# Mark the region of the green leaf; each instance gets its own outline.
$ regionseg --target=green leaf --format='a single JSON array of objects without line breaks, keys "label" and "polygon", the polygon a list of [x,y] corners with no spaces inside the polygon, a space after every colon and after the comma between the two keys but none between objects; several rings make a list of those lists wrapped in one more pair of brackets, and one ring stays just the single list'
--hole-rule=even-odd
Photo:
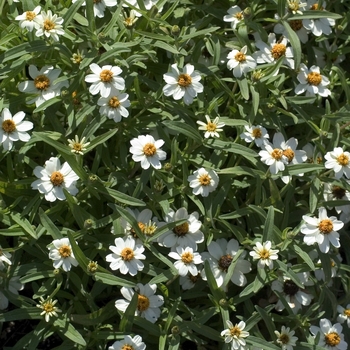
[{"label": "green leaf", "polygon": [[54,224],[50,219],[45,213],[42,208],[39,208],[39,214],[40,220],[42,224],[50,235],[51,235],[53,239],[60,239],[63,237],[61,232],[60,231]]},{"label": "green leaf", "polygon": [[242,78],[244,79],[238,79],[236,80],[239,86],[242,96],[245,100],[249,100],[249,89],[248,82],[246,78]]},{"label": "green leaf", "polygon": [[109,285],[115,285],[127,287],[134,287],[135,285],[135,283],[121,278],[115,276],[110,273],[98,272],[97,271],[94,275],[94,279],[99,282]]},{"label": "green leaf", "polygon": [[341,15],[326,11],[311,10],[309,11],[303,11],[302,15],[297,14],[290,17],[289,19],[292,20],[296,20],[311,19],[313,20],[322,18],[333,19],[339,19],[344,17]]},{"label": "green leaf", "polygon": [[36,319],[41,319],[43,316],[40,315],[41,310],[37,307],[24,307],[26,308],[17,309],[5,312],[6,313],[0,313],[0,322],[5,322],[21,320]]},{"label": "green leaf", "polygon": [[294,70],[298,71],[300,65],[301,59],[301,47],[300,40],[295,31],[292,29],[287,21],[281,20],[282,25],[284,26],[288,34],[288,38],[292,46],[293,50],[293,57],[295,65]]},{"label": "green leaf", "polygon": [[77,0],[76,2],[71,4],[65,14],[62,16],[64,20],[63,25],[64,29],[68,28],[67,27],[70,23],[76,13],[81,7],[83,3],[86,0]]},{"label": "green leaf", "polygon": [[135,317],[135,313],[138,303],[138,293],[135,292],[130,302],[121,319],[119,326],[119,330],[123,332],[130,332],[132,328],[133,322]]},{"label": "green leaf", "polygon": [[84,346],[86,346],[86,342],[83,337],[75,328],[70,322],[70,320],[61,318],[56,318],[53,324],[58,331],[65,337],[69,339],[75,343]]},{"label": "green leaf", "polygon": [[178,132],[185,135],[194,140],[198,143],[201,144],[202,142],[202,138],[198,132],[199,131],[195,129],[191,126],[183,122],[177,121],[171,121],[167,120],[162,122],[165,126],[171,130]]},{"label": "green leaf", "polygon": [[18,214],[11,213],[11,219],[22,228],[24,232],[25,232],[30,236],[35,239],[37,239],[38,238],[35,231],[30,223],[27,219],[21,217],[20,214],[16,213]]},{"label": "green leaf", "polygon": [[273,206],[269,206],[268,213],[266,218],[264,227],[263,232],[262,242],[265,242],[269,240],[271,241],[271,238],[273,234],[274,226],[274,208]]},{"label": "green leaf", "polygon": [[95,148],[96,148],[96,146],[105,142],[112,137],[118,132],[118,128],[116,128],[111,130],[110,130],[103,134],[98,136],[91,141],[90,140],[90,144],[86,147],[86,152],[88,152]]},{"label": "green leaf", "polygon": [[297,245],[295,244],[293,244],[293,249],[296,254],[309,266],[312,271],[315,271],[315,266],[312,260],[307,252],[306,252],[301,248]]}]

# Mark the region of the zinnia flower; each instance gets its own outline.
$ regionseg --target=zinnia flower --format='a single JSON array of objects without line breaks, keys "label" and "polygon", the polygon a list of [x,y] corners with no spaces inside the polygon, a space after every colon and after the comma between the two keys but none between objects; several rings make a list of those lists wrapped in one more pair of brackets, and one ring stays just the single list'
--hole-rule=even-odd
[{"label": "zinnia flower", "polygon": [[78,266],[78,262],[75,258],[74,254],[72,250],[70,242],[68,238],[64,238],[60,239],[57,239],[52,242],[52,245],[49,246],[49,258],[53,260],[53,266],[56,270],[62,266],[63,270],[67,272],[71,270],[71,266]]},{"label": "zinnia flower", "polygon": [[210,169],[206,170],[205,168],[201,168],[193,172],[193,175],[188,176],[187,180],[190,182],[189,186],[194,189],[192,191],[194,195],[201,195],[204,197],[206,197],[217,188],[219,182],[219,178],[216,172]]},{"label": "zinnia flower", "polygon": [[42,11],[40,15],[37,15],[34,19],[34,21],[38,24],[38,28],[35,35],[38,37],[45,35],[47,38],[52,37],[54,41],[59,41],[59,36],[57,35],[64,35],[65,33],[63,29],[62,22],[63,24],[64,20],[62,17],[58,17],[56,14],[52,14],[51,10],[46,11],[48,12]]}]

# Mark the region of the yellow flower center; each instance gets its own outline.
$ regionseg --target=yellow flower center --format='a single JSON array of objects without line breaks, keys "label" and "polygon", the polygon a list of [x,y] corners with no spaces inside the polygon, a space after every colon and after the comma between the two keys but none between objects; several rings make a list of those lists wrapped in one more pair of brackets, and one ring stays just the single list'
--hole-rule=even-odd
[{"label": "yellow flower center", "polygon": [[51,183],[55,186],[60,186],[64,181],[64,176],[58,171],[56,171],[51,174],[50,179]]},{"label": "yellow flower center", "polygon": [[36,89],[44,91],[48,89],[50,86],[50,82],[49,78],[45,75],[41,74],[43,75],[38,75],[34,80],[34,85],[36,88]]},{"label": "yellow flower center", "polygon": [[281,159],[283,155],[283,151],[281,149],[277,149],[277,148],[273,150],[271,154],[271,157],[277,160],[281,160]]},{"label": "yellow flower center", "polygon": [[150,304],[149,298],[147,296],[141,295],[139,293],[138,298],[138,303],[137,307],[139,311],[144,311],[148,309]]},{"label": "yellow flower center", "polygon": [[341,338],[338,333],[334,332],[330,333],[325,335],[325,343],[329,346],[335,347],[336,346],[341,342]]},{"label": "yellow flower center", "polygon": [[100,78],[102,82],[108,83],[112,81],[113,79],[113,72],[107,69],[103,70],[102,70],[100,74]]},{"label": "yellow flower center", "polygon": [[2,128],[5,133],[11,133],[15,131],[16,129],[16,125],[14,121],[9,119],[6,119],[2,124]]},{"label": "yellow flower center", "polygon": [[297,1],[289,1],[288,6],[288,7],[291,12],[295,12],[299,10],[300,6],[299,5],[299,0],[295,0]]},{"label": "yellow flower center", "polygon": [[311,85],[318,86],[322,81],[322,77],[320,73],[314,72],[310,72],[307,76],[306,81]]},{"label": "yellow flower center", "polygon": [[148,236],[152,236],[155,232],[157,228],[156,224],[151,222],[151,221],[146,225],[145,225],[143,233]]},{"label": "yellow flower center", "polygon": [[329,219],[325,219],[321,221],[318,226],[319,229],[322,234],[328,234],[332,232],[333,230],[333,222]]},{"label": "yellow flower center", "polygon": [[173,229],[173,231],[176,235],[180,237],[184,236],[188,233],[189,229],[189,225],[188,222],[186,222],[182,224],[177,226]]},{"label": "yellow flower center", "polygon": [[289,335],[284,333],[280,335],[279,340],[282,344],[288,344],[290,340],[289,336],[287,336]]},{"label": "yellow flower center", "polygon": [[71,250],[70,246],[66,245],[62,245],[58,250],[59,253],[62,258],[67,258],[71,256]]},{"label": "yellow flower center", "polygon": [[275,44],[271,50],[271,54],[274,59],[276,60],[285,55],[286,50],[286,46],[284,44],[278,43],[279,44]]},{"label": "yellow flower center", "polygon": [[190,75],[188,74],[180,74],[178,78],[178,85],[180,85],[180,86],[185,88],[189,86],[192,82],[192,79]]},{"label": "yellow flower center", "polygon": [[242,20],[243,18],[243,12],[239,12],[235,14],[234,17],[238,19],[238,20]]},{"label": "yellow flower center", "polygon": [[147,143],[143,148],[143,150],[144,154],[148,157],[154,156],[155,155],[157,150],[153,143]]},{"label": "yellow flower center", "polygon": [[231,336],[235,338],[239,338],[242,331],[241,330],[238,326],[233,326],[235,327],[230,328],[230,332]]},{"label": "yellow flower center", "polygon": [[188,252],[184,252],[181,256],[181,259],[184,264],[189,264],[193,262],[193,257],[194,257],[192,253]]},{"label": "yellow flower center", "polygon": [[252,134],[254,138],[261,138],[262,136],[262,132],[260,128],[256,128],[252,130]]},{"label": "yellow flower center", "polygon": [[200,176],[198,180],[202,186],[209,186],[210,184],[211,179],[209,175],[208,174],[204,174]]},{"label": "yellow flower center", "polygon": [[349,163],[349,157],[343,153],[338,157],[337,158],[338,165],[339,164],[343,166],[347,166]]},{"label": "yellow flower center", "polygon": [[258,253],[261,259],[264,260],[269,259],[270,257],[270,251],[264,248],[263,249],[258,252],[260,253]]},{"label": "yellow flower center", "polygon": [[52,21],[48,19],[47,18],[44,22],[43,26],[45,31],[49,31],[54,29],[55,27],[55,23]]},{"label": "yellow flower center", "polygon": [[[134,347],[133,346],[129,344],[126,344],[122,346],[121,350],[134,350]],[[96,0],[95,0],[93,1],[98,1]],[[99,1],[101,0],[97,0]]]},{"label": "yellow flower center", "polygon": [[246,57],[243,53],[239,52],[235,55],[235,60],[239,62],[244,62],[246,61]]},{"label": "yellow flower center", "polygon": [[50,302],[46,302],[48,303],[44,303],[42,306],[43,310],[47,313],[50,313],[54,311],[55,310],[55,306]]},{"label": "yellow flower center", "polygon": [[112,108],[118,108],[120,106],[120,102],[118,98],[115,96],[114,96],[109,100],[108,105]]},{"label": "yellow flower center", "polygon": [[289,23],[291,27],[294,31],[298,31],[299,30],[303,27],[302,20],[292,20],[290,21],[289,22]]},{"label": "yellow flower center", "polygon": [[30,21],[34,21],[33,20],[36,16],[35,12],[31,11],[27,11],[26,14],[26,20]]},{"label": "yellow flower center", "polygon": [[350,317],[350,309],[344,309],[344,315],[347,315],[345,316]]},{"label": "yellow flower center", "polygon": [[75,152],[76,153],[82,152],[83,150],[83,145],[81,143],[77,142],[73,143],[71,147],[72,147],[72,148]]},{"label": "yellow flower center", "polygon": [[310,10],[322,10],[325,9],[321,6],[322,7],[318,8],[318,3],[313,4],[310,8]]},{"label": "yellow flower center", "polygon": [[[146,226],[144,223],[140,222],[138,222],[138,226],[142,233],[144,233],[144,230]],[[133,235],[134,234],[136,233],[134,229],[135,228],[131,228],[130,231]]]},{"label": "yellow flower center", "polygon": [[289,164],[292,161],[295,155],[294,151],[291,149],[289,148],[285,150],[284,149],[283,154],[286,158],[287,157]]},{"label": "yellow flower center", "polygon": [[228,269],[232,262],[233,258],[228,254],[223,256],[219,259],[218,264],[219,267],[222,271],[227,272]]},{"label": "yellow flower center", "polygon": [[120,254],[122,259],[122,260],[126,261],[130,261],[134,259],[134,251],[130,248],[127,247],[123,249]]},{"label": "yellow flower center", "polygon": [[206,125],[206,130],[210,132],[212,132],[216,131],[217,127],[217,124],[211,122],[207,122],[209,123]]}]

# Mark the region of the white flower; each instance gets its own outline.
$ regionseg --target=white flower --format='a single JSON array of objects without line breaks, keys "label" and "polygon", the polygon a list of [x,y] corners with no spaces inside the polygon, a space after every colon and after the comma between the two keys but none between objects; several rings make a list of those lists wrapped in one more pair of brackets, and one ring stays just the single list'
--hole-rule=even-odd
[{"label": "white flower", "polygon": [[296,86],[294,91],[298,95],[306,92],[306,96],[314,96],[317,94],[323,97],[327,97],[327,96],[331,95],[331,91],[325,87],[331,83],[328,78],[320,74],[320,70],[318,66],[312,65],[309,70],[306,65],[302,63],[300,66],[300,71],[297,76],[297,78],[300,84]]},{"label": "white flower", "polygon": [[302,2],[299,0],[287,0],[287,7],[288,11],[292,13],[293,14],[297,14],[302,15],[305,10],[305,8],[307,5],[306,3]]},{"label": "white flower", "polygon": [[126,335],[123,340],[114,342],[111,346],[108,347],[108,350],[144,350],[146,349],[146,345],[142,341],[142,337],[138,335],[134,336],[133,339],[130,335]]},{"label": "white flower", "polygon": [[34,19],[34,21],[38,24],[38,28],[36,32],[36,36],[39,37],[45,35],[47,38],[52,37],[54,41],[59,41],[59,36],[57,35],[64,35],[65,33],[63,29],[62,22],[63,24],[64,20],[62,17],[58,17],[56,14],[52,14],[51,10],[46,11],[48,12],[42,11],[40,15],[37,15]]},{"label": "white flower", "polygon": [[125,274],[129,273],[132,277],[136,275],[138,271],[142,271],[145,265],[139,260],[143,260],[147,257],[141,252],[144,252],[144,247],[140,244],[135,245],[135,241],[130,235],[124,239],[119,237],[115,239],[115,246],[109,246],[109,248],[113,253],[106,256],[106,261],[110,263],[110,268],[113,270],[120,270],[120,273]]},{"label": "white flower", "polygon": [[255,260],[259,260],[258,263],[258,268],[263,268],[266,266],[270,268],[271,270],[273,267],[273,260],[277,260],[278,259],[278,255],[276,254],[280,251],[278,250],[272,250],[271,247],[271,241],[267,241],[262,244],[260,242],[256,242],[255,247],[253,247],[254,251],[252,251],[249,253],[253,258]]},{"label": "white flower", "polygon": [[61,72],[61,69],[54,69],[53,66],[44,66],[40,71],[33,65],[29,65],[29,74],[33,81],[27,81],[21,82],[18,86],[19,91],[31,94],[38,95],[29,101],[27,102],[30,104],[35,102],[36,108],[46,101],[60,95],[60,89],[63,87],[68,87],[68,82],[66,81],[61,82],[57,83],[54,82],[58,77]]},{"label": "white flower", "polygon": [[76,174],[71,168],[67,162],[64,163],[62,167],[59,159],[55,157],[51,157],[48,161],[45,162],[45,167],[38,166],[34,168],[34,174],[38,179],[31,184],[32,189],[37,189],[41,193],[45,194],[45,199],[50,202],[54,202],[56,199],[61,200],[65,200],[66,198],[63,189],[66,189],[70,194],[74,196],[78,193],[78,189],[76,187],[76,181],[80,178]]},{"label": "white flower", "polygon": [[[290,67],[292,69],[294,69],[294,61],[293,59],[294,55],[291,47],[287,47],[288,39],[284,37],[276,43],[276,36],[273,32],[268,35],[268,43],[263,42],[261,39],[258,39],[255,44],[260,51],[254,52],[253,56],[259,64],[264,63],[276,63],[279,58],[283,57],[283,63]],[[278,74],[278,70],[275,73],[276,76]]]},{"label": "white flower", "polygon": [[160,149],[164,144],[164,140],[161,139],[156,141],[151,135],[141,135],[137,137],[139,138],[135,138],[130,141],[131,145],[129,150],[132,155],[132,159],[136,162],[141,162],[141,167],[144,169],[148,169],[151,165],[156,169],[160,169],[161,165],[160,161],[166,159],[166,152]]},{"label": "white flower", "polygon": [[58,316],[57,312],[61,312],[63,311],[55,306],[58,301],[59,300],[55,300],[49,299],[46,301],[42,298],[44,297],[40,297],[40,304],[35,305],[37,306],[37,307],[42,309],[43,310],[40,315],[45,315],[45,321],[48,322],[49,322],[50,317],[54,316],[58,317]]},{"label": "white flower", "polygon": [[328,40],[323,40],[319,42],[318,43],[319,47],[313,47],[316,59],[317,66],[321,68],[325,67],[327,63],[330,63],[333,67],[333,65],[337,65],[341,62],[345,60],[345,55],[341,54],[340,56],[338,46],[334,43],[330,44]]},{"label": "white flower", "polygon": [[[207,246],[208,252],[202,253],[202,257],[204,261],[208,260],[211,270],[219,288],[223,283],[228,270],[239,249],[239,244],[237,240],[233,239],[227,242],[227,240],[223,238],[220,238],[215,241],[213,241]],[[240,286],[244,286],[247,282],[247,278],[243,275],[251,271],[251,263],[243,259],[245,255],[244,253],[239,256],[232,274],[231,280],[235,285]],[[206,280],[205,271],[203,269],[202,274],[203,279]]]},{"label": "white flower", "polygon": [[130,107],[130,102],[128,99],[129,95],[125,93],[121,93],[112,89],[111,95],[106,98],[101,96],[97,102],[100,107],[99,112],[102,115],[106,115],[109,119],[113,119],[116,123],[121,121],[122,117],[126,118],[130,115],[126,108]]},{"label": "white flower", "polygon": [[248,337],[250,332],[244,331],[244,329],[246,325],[244,321],[240,321],[239,323],[234,325],[231,321],[227,320],[226,323],[229,328],[224,330],[221,332],[221,336],[225,336],[225,343],[231,343],[232,341],[231,348],[233,350],[245,350],[246,348],[246,342],[244,338]]},{"label": "white flower", "polygon": [[302,148],[306,153],[307,158],[306,162],[309,163],[314,163],[321,164],[322,162],[322,156],[320,152],[319,151],[316,155],[315,153],[316,147],[311,144],[312,143],[308,143]]},{"label": "white flower", "polygon": [[188,105],[192,103],[197,94],[203,92],[203,85],[199,82],[201,79],[199,72],[194,70],[194,66],[189,63],[185,65],[183,69],[183,73],[180,73],[176,63],[171,66],[171,72],[163,75],[166,84],[163,88],[164,95],[169,96],[173,95],[174,100],[180,100],[182,97],[185,104]]},{"label": "white flower", "polygon": [[206,170],[205,168],[201,168],[193,172],[193,175],[188,176],[187,180],[190,182],[189,186],[194,189],[192,191],[194,195],[201,195],[204,197],[206,197],[217,188],[219,182],[219,178],[216,172],[210,169]]},{"label": "white flower", "polygon": [[327,152],[324,158],[326,159],[325,166],[327,169],[331,169],[333,170],[335,175],[334,175],[336,179],[340,179],[343,175],[344,174],[349,180],[350,176],[350,153],[348,152],[344,152],[342,148],[340,147],[335,147],[333,151],[329,152]]},{"label": "white flower", "polygon": [[72,153],[83,155],[86,150],[86,147],[91,143],[89,142],[84,143],[86,138],[84,136],[79,142],[79,138],[78,135],[75,135],[75,139],[68,139],[68,143]]},{"label": "white flower", "polygon": [[205,114],[205,116],[207,123],[205,123],[201,121],[197,121],[197,124],[201,125],[197,128],[200,130],[204,130],[205,132],[204,136],[205,138],[214,137],[220,137],[219,132],[221,132],[224,130],[222,129],[225,125],[225,124],[221,122],[221,124],[219,121],[220,117],[216,117],[213,121],[214,122],[211,121],[209,116]]},{"label": "white flower", "polygon": [[172,209],[166,214],[165,218],[165,222],[159,225],[160,227],[165,225],[166,223],[170,223],[185,219],[187,221],[177,226],[161,235],[158,239],[159,245],[164,246],[170,248],[178,246],[184,247],[189,247],[193,249],[193,250],[197,250],[197,244],[204,242],[204,233],[200,230],[202,225],[201,221],[198,221],[199,215],[196,211],[189,215],[185,208],[180,208],[175,213]]},{"label": "white flower", "polygon": [[1,114],[0,121],[1,125],[0,132],[0,142],[2,143],[5,150],[11,150],[13,146],[13,142],[20,140],[26,142],[30,140],[30,135],[26,131],[33,129],[33,123],[28,121],[23,121],[24,117],[25,117],[25,113],[21,111],[16,113],[13,117],[8,108],[4,108]]},{"label": "white flower", "polygon": [[328,319],[324,318],[320,320],[320,327],[315,326],[311,326],[310,331],[316,339],[318,333],[320,336],[319,341],[317,345],[324,348],[326,350],[348,350],[348,344],[344,340],[344,334],[340,332],[342,332],[342,327],[339,322],[333,325]]},{"label": "white flower", "polygon": [[189,272],[193,276],[198,276],[198,270],[196,265],[203,262],[201,257],[199,253],[193,251],[193,249],[189,247],[185,248],[178,246],[175,251],[168,253],[170,257],[177,260],[174,264],[175,267],[178,271],[180,276],[186,276]]},{"label": "white flower", "polygon": [[259,125],[255,126],[253,125],[251,126],[245,125],[245,132],[241,133],[240,137],[245,140],[245,141],[250,143],[254,141],[257,147],[262,147],[262,146],[269,137],[267,130],[263,127]]},{"label": "white flower", "polygon": [[237,78],[239,78],[249,72],[255,69],[257,64],[256,65],[256,61],[252,56],[246,55],[247,51],[247,46],[244,46],[240,51],[238,50],[233,50],[228,54],[227,59],[229,59],[227,63],[227,66],[229,70],[233,70],[233,75]]},{"label": "white flower", "polygon": [[[342,187],[329,183],[324,183],[324,187],[323,196],[325,201],[345,201],[349,202],[343,205],[339,206],[335,206],[335,210],[339,215],[342,211],[346,214],[350,214],[350,197],[350,192],[346,190]],[[330,209],[334,208],[328,206],[329,210]],[[345,181],[349,184],[350,184],[350,181]]]},{"label": "white flower", "polygon": [[[315,276],[318,281],[323,280],[321,281],[326,281],[326,278],[322,263],[320,259],[315,263],[316,268],[314,272],[315,274]],[[337,276],[337,272],[338,268],[337,264],[333,258],[330,258],[330,268],[331,274],[330,278],[331,278],[328,282],[327,285],[330,286],[333,284],[332,278],[333,278]],[[340,255],[338,254],[337,256],[338,264],[342,261],[342,259]]]},{"label": "white flower", "polygon": [[244,18],[243,12],[239,6],[235,5],[235,6],[230,7],[227,12],[228,14],[224,16],[223,20],[226,22],[231,22],[231,26],[233,30],[235,30],[237,26]]},{"label": "white flower", "polygon": [[[128,16],[128,14],[124,12],[123,16],[124,16],[123,24],[128,28],[132,28],[134,24],[135,24],[138,19],[138,16],[141,14],[136,11],[132,9],[129,14]],[[124,4],[123,5],[124,7]]]},{"label": "white flower", "polygon": [[15,20],[19,20],[20,21],[19,24],[22,29],[26,28],[27,30],[31,32],[34,28],[38,29],[39,27],[38,23],[34,21],[35,17],[39,14],[41,10],[41,6],[36,6],[33,11],[27,11],[25,12],[21,15],[16,16]]},{"label": "white flower", "polygon": [[[293,282],[289,277],[283,276],[273,281],[271,287],[272,291],[276,291],[280,293],[284,298],[287,303],[292,310],[295,315],[303,304],[305,306],[310,305],[313,296],[307,293],[306,290],[301,288]],[[297,273],[297,277],[303,286],[313,285],[311,281],[309,281],[309,277],[308,273],[304,272],[302,273]],[[276,311],[283,311],[285,307],[281,300],[278,300],[277,304],[275,306]]]},{"label": "white flower", "polygon": [[350,328],[350,304],[348,304],[345,308],[340,305],[337,306],[337,310],[339,313],[338,318],[337,316],[337,320],[339,323],[343,323],[346,321],[348,327]]},{"label": "white flower", "polygon": [[[332,28],[330,27],[335,25],[335,20],[330,18],[321,18],[317,19],[302,19],[303,25],[306,29],[311,31],[315,36],[320,36],[323,34],[328,35],[332,33]],[[322,8],[318,8],[318,1],[316,0],[308,0],[307,5],[309,10],[318,10],[324,11],[325,3],[324,1],[321,7]]]},{"label": "white flower", "polygon": [[17,292],[23,290],[24,286],[25,285],[20,282],[20,277],[18,276],[14,276],[9,279],[7,283],[7,281],[4,277],[0,277],[0,285],[2,285],[0,288],[0,310],[3,310],[7,308],[9,304],[9,300],[8,299],[1,290],[7,290],[7,292],[17,295],[20,294]]},{"label": "white flower", "polygon": [[[94,16],[96,17],[103,18],[104,16],[104,12],[106,7],[112,7],[117,5],[117,0],[98,0],[100,1],[95,1],[93,2],[93,6]],[[86,4],[87,3],[83,2],[82,6],[85,6]],[[79,0],[73,0],[72,3],[74,3]]]},{"label": "white flower", "polygon": [[60,239],[55,239],[49,247],[49,258],[53,260],[53,266],[56,270],[62,266],[63,270],[67,272],[70,271],[72,265],[74,266],[78,266],[78,261],[76,260],[73,252],[68,238],[64,238]]},{"label": "white flower", "polygon": [[[146,10],[150,10],[152,7],[157,5],[158,1],[159,0],[143,0],[144,6]],[[139,2],[141,0],[129,0],[128,3],[138,9],[140,9]],[[130,11],[134,11],[136,16],[139,17],[143,16],[142,15],[139,11],[133,10]],[[161,7],[156,9],[158,10],[156,11],[161,12],[163,8],[163,7]],[[124,8],[129,6],[123,3]]]},{"label": "white flower", "polygon": [[[138,283],[135,289],[138,295],[138,300],[137,307],[135,312],[135,316],[140,316],[153,323],[155,323],[161,314],[160,307],[164,302],[164,297],[155,294],[157,288],[156,284],[144,284]],[[121,287],[121,293],[125,299],[120,299],[115,302],[115,306],[119,311],[125,312],[135,292],[132,288],[126,287]]]},{"label": "white flower", "polygon": [[341,229],[345,224],[341,221],[337,220],[337,218],[333,216],[329,217],[327,215],[327,210],[322,207],[319,210],[319,217],[311,217],[304,214],[302,218],[306,222],[302,224],[300,231],[304,234],[304,242],[308,245],[318,244],[321,252],[328,253],[331,243],[334,247],[339,248],[340,246],[339,238],[339,234],[337,231]]},{"label": "white flower", "polygon": [[89,74],[85,77],[85,81],[92,84],[89,88],[89,92],[93,95],[100,93],[102,97],[106,98],[110,97],[113,91],[114,93],[113,88],[117,90],[123,90],[125,87],[125,82],[123,78],[118,76],[122,73],[121,67],[109,65],[105,65],[101,67],[95,63],[91,63],[89,67],[93,74]]},{"label": "white flower", "polygon": [[[306,43],[308,40],[308,32],[304,27],[302,23],[302,20],[288,20],[288,23],[291,28],[297,35],[299,39],[302,43]],[[288,31],[286,29],[284,25],[280,23],[277,23],[274,27],[274,32],[277,34],[281,34],[284,36],[289,40],[290,40]],[[280,18],[277,13],[276,15],[275,13],[275,19],[280,20]]]},{"label": "white flower", "polygon": [[11,259],[12,255],[8,252],[2,249],[1,245],[0,248],[0,270],[3,270],[5,267],[4,263],[7,263],[8,265],[12,265]]},{"label": "white flower", "polygon": [[274,331],[277,337],[277,343],[281,345],[282,350],[293,350],[293,346],[296,346],[296,342],[298,338],[294,336],[295,332],[296,331],[291,331],[289,327],[282,326],[281,331],[282,332]]},{"label": "white flower", "polygon": [[179,281],[181,286],[183,290],[188,290],[194,288],[199,279],[201,279],[201,274],[199,273],[195,276],[190,275],[192,274],[188,274],[185,276],[180,276]]}]

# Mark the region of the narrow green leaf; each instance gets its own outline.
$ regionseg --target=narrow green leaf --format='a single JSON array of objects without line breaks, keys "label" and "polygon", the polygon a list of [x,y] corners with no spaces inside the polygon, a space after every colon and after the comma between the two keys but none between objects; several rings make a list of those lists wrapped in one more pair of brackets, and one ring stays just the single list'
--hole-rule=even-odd
[{"label": "narrow green leaf", "polygon": [[301,47],[300,40],[296,33],[290,26],[288,22],[284,20],[281,20],[282,25],[284,26],[288,34],[288,38],[292,46],[293,50],[293,57],[295,65],[294,70],[298,71],[300,65],[301,59]]},{"label": "narrow green leaf", "polygon": [[306,252],[301,248],[298,245],[294,244],[293,245],[293,249],[296,254],[309,266],[312,271],[316,270],[315,269],[315,266],[312,260],[307,252]]},{"label": "narrow green leaf", "polygon": [[269,240],[270,240],[271,242],[273,233],[274,225],[274,207],[270,205],[268,211],[264,226],[263,233],[262,242],[265,242]]},{"label": "narrow green leaf", "polygon": [[11,213],[11,219],[23,229],[24,231],[25,232],[31,236],[32,238],[37,239],[37,235],[32,226],[28,220],[24,218],[21,218],[19,214],[17,214]]},{"label": "narrow green leaf", "polygon": [[310,10],[308,11],[303,11],[302,15],[297,14],[290,17],[289,19],[292,20],[296,20],[311,19],[313,20],[323,18],[327,18],[327,19],[331,18],[337,20],[335,19],[340,19],[344,17],[341,15],[326,11]]},{"label": "narrow green leaf", "polygon": [[64,29],[66,29],[68,25],[69,25],[77,11],[78,11],[84,2],[86,0],[77,0],[76,2],[71,4],[65,14],[62,16],[64,20],[63,25]]},{"label": "narrow green leaf", "polygon": [[75,343],[84,346],[86,346],[86,342],[84,338],[75,328],[70,322],[68,319],[58,318],[56,318],[53,324],[64,337],[66,337]]},{"label": "narrow green leaf", "polygon": [[134,287],[135,285],[135,283],[121,278],[115,276],[110,273],[98,272],[97,271],[94,275],[94,279],[99,282],[104,283],[108,285],[115,285],[127,287]]},{"label": "narrow green leaf", "polygon": [[191,126],[183,122],[177,121],[171,121],[167,120],[162,122],[165,126],[171,130],[178,132],[185,135],[194,140],[198,143],[202,143],[202,138],[198,132],[199,131],[195,129]]},{"label": "narrow green leaf", "polygon": [[60,239],[63,237],[61,232],[60,231],[54,224],[50,219],[45,213],[42,208],[39,208],[39,214],[40,220],[42,224],[50,235],[51,235],[53,239]]},{"label": "narrow green leaf", "polygon": [[130,332],[132,328],[133,322],[135,317],[135,313],[138,303],[138,293],[135,292],[130,302],[121,319],[119,326],[119,330],[123,332]]},{"label": "narrow green leaf", "polygon": [[238,79],[236,80],[240,89],[242,96],[245,100],[249,100],[249,91],[248,82],[246,78],[242,78],[244,79]]}]

